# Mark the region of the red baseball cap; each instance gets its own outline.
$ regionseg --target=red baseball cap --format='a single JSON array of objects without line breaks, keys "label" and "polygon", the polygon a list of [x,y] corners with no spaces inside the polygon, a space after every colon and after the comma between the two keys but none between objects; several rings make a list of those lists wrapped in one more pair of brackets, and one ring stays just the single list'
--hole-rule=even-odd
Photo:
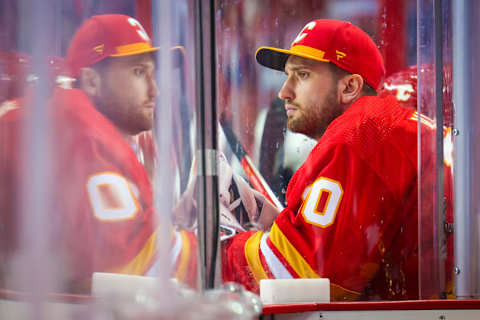
[{"label": "red baseball cap", "polygon": [[364,31],[348,22],[336,20],[323,19],[319,19],[310,22],[302,29],[292,44],[289,50],[270,47],[260,47],[256,53],[256,59],[260,64],[273,69],[284,71],[285,64],[289,56],[293,55],[325,62],[331,62],[349,73],[361,75],[365,82],[375,89],[379,87],[381,82],[385,75],[385,69],[383,59],[379,50],[374,42]]},{"label": "red baseball cap", "polygon": [[[420,97],[420,104],[425,108],[430,108],[435,101],[435,65],[431,64],[421,64],[418,73],[416,65],[410,66],[387,77],[378,91],[378,96],[381,97],[389,95],[395,96],[400,104],[406,108],[417,109],[418,99],[418,77],[422,81],[423,87]],[[443,66],[443,83],[442,87],[444,110],[443,116],[445,126],[451,126],[453,122],[452,82],[452,66],[448,64]]]},{"label": "red baseball cap", "polygon": [[381,86],[378,91],[378,95],[381,97],[391,95],[395,96],[401,105],[408,108],[415,109],[417,108],[417,83],[418,79],[417,74],[417,67],[418,66],[414,65],[393,74],[387,77],[383,82]]},{"label": "red baseball cap", "polygon": [[90,66],[102,60],[107,57],[119,57],[139,54],[156,51],[159,47],[153,47],[151,40],[141,24],[135,19],[125,15],[115,14],[95,15],[83,23],[74,35],[67,52],[66,62],[71,76],[76,77],[79,73],[81,68]]}]

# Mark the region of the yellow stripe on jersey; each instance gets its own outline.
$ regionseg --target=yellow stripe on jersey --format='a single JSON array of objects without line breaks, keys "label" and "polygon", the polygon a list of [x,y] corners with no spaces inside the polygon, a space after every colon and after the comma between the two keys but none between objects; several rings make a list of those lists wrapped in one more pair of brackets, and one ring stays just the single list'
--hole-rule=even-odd
[{"label": "yellow stripe on jersey", "polygon": [[257,282],[259,283],[261,279],[269,279],[263,267],[260,259],[259,252],[260,242],[264,232],[257,231],[246,241],[245,246],[245,254],[246,260]]},{"label": "yellow stripe on jersey", "polygon": [[270,234],[270,239],[271,241],[289,264],[301,278],[319,278],[319,276],[311,267],[297,250],[284,235],[278,226],[274,223],[271,229]]},{"label": "yellow stripe on jersey", "polygon": [[152,264],[152,259],[156,252],[156,237],[158,232],[158,228],[149,238],[137,256],[127,265],[113,272],[126,274],[143,275]]},{"label": "yellow stripe on jersey", "polygon": [[190,257],[191,246],[190,245],[190,241],[185,232],[186,231],[181,231],[180,233],[182,240],[182,247],[180,257],[180,261],[177,270],[176,274],[176,278],[181,282],[185,282],[186,275],[188,270],[187,271],[188,264]]},{"label": "yellow stripe on jersey", "polygon": [[[301,278],[318,278],[320,277],[311,267],[297,250],[284,235],[278,226],[274,223],[270,232],[270,240],[282,254],[289,264]],[[342,287],[336,284],[332,283],[330,285],[332,300],[356,300],[360,297],[360,293]]]}]

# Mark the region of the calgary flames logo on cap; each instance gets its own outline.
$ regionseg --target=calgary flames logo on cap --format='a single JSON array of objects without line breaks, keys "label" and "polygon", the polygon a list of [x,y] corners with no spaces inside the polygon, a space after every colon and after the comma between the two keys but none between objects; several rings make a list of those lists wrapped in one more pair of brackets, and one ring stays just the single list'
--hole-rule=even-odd
[{"label": "calgary flames logo on cap", "polygon": [[298,42],[302,40],[308,33],[307,31],[313,30],[316,24],[315,20],[311,22],[309,22],[300,32],[292,43],[292,47]]}]

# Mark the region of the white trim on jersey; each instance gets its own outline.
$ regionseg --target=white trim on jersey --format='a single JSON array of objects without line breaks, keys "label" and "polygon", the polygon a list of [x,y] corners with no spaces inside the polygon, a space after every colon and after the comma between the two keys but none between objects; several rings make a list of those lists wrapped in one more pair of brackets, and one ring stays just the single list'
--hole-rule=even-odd
[{"label": "white trim on jersey", "polygon": [[178,259],[181,252],[182,246],[182,238],[180,232],[176,231],[174,231],[175,239],[175,243],[171,251],[171,267],[172,269],[175,265]]},{"label": "white trim on jersey", "polygon": [[[176,231],[174,231],[175,241],[174,245],[169,254],[170,254],[170,266],[171,270],[173,269],[180,256],[182,248],[182,237],[180,232]],[[157,257],[155,263],[149,268],[147,272],[145,272],[144,276],[151,276],[156,277],[160,276],[159,270],[161,270],[160,265],[164,261]]]},{"label": "white trim on jersey", "polygon": [[260,250],[264,257],[267,265],[272,273],[276,279],[292,279],[293,277],[287,269],[283,265],[281,262],[270,248],[267,243],[267,239],[269,235],[269,232],[263,234],[260,243]]}]

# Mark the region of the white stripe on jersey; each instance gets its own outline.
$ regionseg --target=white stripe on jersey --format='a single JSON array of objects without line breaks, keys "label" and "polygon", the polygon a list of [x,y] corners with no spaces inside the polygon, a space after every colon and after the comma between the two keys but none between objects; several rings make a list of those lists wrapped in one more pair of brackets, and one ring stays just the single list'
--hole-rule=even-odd
[{"label": "white stripe on jersey", "polygon": [[[172,271],[180,255],[182,247],[182,238],[180,232],[174,231],[175,241],[175,243],[173,247],[170,252],[170,259],[171,257],[170,266]],[[158,257],[157,257],[155,262],[148,270],[145,274],[145,276],[149,276],[156,277],[160,276],[160,275],[159,271],[163,269],[159,268],[159,265],[164,262]]]},{"label": "white stripe on jersey", "polygon": [[267,237],[269,236],[269,232],[263,234],[260,243],[260,250],[264,257],[267,265],[272,273],[276,279],[289,279],[293,278],[289,271],[285,268],[281,262],[274,253],[269,247],[267,243]]},{"label": "white stripe on jersey", "polygon": [[175,239],[175,243],[172,249],[171,250],[171,267],[172,269],[175,265],[179,257],[182,247],[182,238],[180,232],[176,231],[174,231]]}]

